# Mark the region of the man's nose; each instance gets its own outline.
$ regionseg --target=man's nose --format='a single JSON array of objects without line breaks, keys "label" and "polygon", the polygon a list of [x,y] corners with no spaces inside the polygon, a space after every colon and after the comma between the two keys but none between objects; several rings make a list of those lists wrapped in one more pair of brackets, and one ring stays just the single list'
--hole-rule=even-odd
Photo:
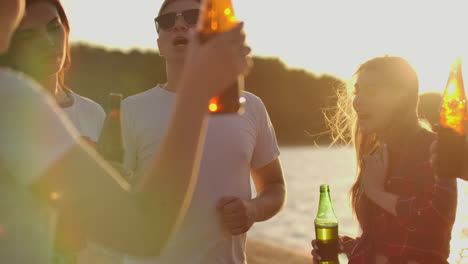
[{"label": "man's nose", "polygon": [[175,19],[175,23],[174,28],[175,31],[186,31],[188,30],[189,26],[183,17],[183,15],[182,14],[178,14]]}]

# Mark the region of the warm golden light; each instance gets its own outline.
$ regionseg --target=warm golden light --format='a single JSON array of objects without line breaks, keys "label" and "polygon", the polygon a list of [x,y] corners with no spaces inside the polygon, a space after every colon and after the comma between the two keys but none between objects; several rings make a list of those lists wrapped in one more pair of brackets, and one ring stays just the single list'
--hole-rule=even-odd
[{"label": "warm golden light", "polygon": [[50,193],[50,197],[49,195],[50,200],[55,201],[59,199],[60,197],[59,193],[55,192]]},{"label": "warm golden light", "polygon": [[460,135],[465,135],[466,127],[465,121],[467,120],[467,114],[466,97],[465,93],[463,80],[462,76],[461,59],[457,59],[453,64],[450,72],[449,77],[445,91],[443,96],[441,108],[440,113],[440,125],[444,127],[451,128]]},{"label": "warm golden light", "polygon": [[214,20],[211,22],[211,30],[216,31],[218,31],[218,22]]},{"label": "warm golden light", "polygon": [[231,29],[237,24],[237,20],[234,14],[232,6],[231,0],[205,0],[205,2],[202,6],[201,11],[200,20],[198,24],[198,29],[200,33],[207,34],[212,34],[229,31]]},{"label": "warm golden light", "polygon": [[218,109],[218,107],[216,103],[210,103],[209,106],[209,110],[212,112],[216,112]]}]

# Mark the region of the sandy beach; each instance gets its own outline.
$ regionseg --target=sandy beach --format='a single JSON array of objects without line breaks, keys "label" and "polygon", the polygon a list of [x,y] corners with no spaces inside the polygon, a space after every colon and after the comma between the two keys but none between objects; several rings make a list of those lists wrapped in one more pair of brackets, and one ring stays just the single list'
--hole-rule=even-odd
[{"label": "sandy beach", "polygon": [[300,254],[291,250],[278,247],[259,241],[251,239],[247,241],[247,259],[249,264],[282,264],[286,263],[291,264],[312,264],[312,257]]}]

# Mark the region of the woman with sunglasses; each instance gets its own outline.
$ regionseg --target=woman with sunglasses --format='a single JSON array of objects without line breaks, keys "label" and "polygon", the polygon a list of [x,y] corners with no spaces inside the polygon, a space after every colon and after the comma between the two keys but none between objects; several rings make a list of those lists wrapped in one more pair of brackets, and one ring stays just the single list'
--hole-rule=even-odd
[{"label": "woman with sunglasses", "polygon": [[[352,207],[362,230],[360,238],[340,237],[339,250],[347,255],[351,264],[371,263],[376,264],[424,264],[428,263],[447,264],[449,252],[452,227],[455,219],[457,199],[456,180],[438,178],[430,163],[430,146],[437,136],[419,124],[417,113],[418,95],[419,84],[417,74],[409,63],[401,57],[386,56],[374,58],[362,64],[356,72],[350,89],[344,92],[338,102],[338,112],[331,126],[336,129],[338,138],[352,132],[357,160],[357,178],[351,190]],[[316,241],[312,241],[315,264],[321,259],[317,247]]]},{"label": "woman with sunglasses", "polygon": [[[0,262],[20,264],[50,264],[54,231],[54,214],[64,208],[69,208],[73,218],[91,239],[119,251],[142,256],[152,256],[158,254],[177,227],[187,208],[197,176],[198,160],[206,124],[206,106],[210,97],[218,93],[248,67],[242,27],[240,26],[213,39],[208,45],[192,45],[184,73],[179,84],[180,93],[167,135],[158,153],[152,160],[151,169],[143,176],[146,184],[132,189],[119,174],[103,161],[95,151],[83,142],[49,96],[32,80],[7,68],[0,67]],[[11,36],[19,23],[24,7],[24,2],[19,0],[0,0],[0,55],[8,49]],[[212,78],[211,72],[216,72],[216,78]]]}]

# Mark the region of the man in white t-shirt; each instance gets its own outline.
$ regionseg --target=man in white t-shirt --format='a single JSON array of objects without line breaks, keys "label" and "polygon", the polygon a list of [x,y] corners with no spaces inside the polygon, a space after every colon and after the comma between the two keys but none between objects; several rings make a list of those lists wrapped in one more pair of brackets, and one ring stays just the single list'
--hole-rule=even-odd
[{"label": "man in white t-shirt", "polygon": [[[263,104],[259,98],[249,93],[245,93],[246,100],[245,111],[242,115],[234,114],[222,114],[209,117],[207,133],[198,180],[192,202],[180,230],[169,242],[167,246],[159,257],[144,259],[126,256],[125,264],[163,263],[192,264],[210,263],[241,264],[246,262],[245,251],[246,233],[254,222],[267,220],[280,211],[285,201],[285,186],[280,163],[278,158],[279,152],[273,128]],[[173,112],[175,100],[178,93],[176,86],[183,71],[187,51],[192,44],[187,37],[195,26],[198,14],[192,11],[201,8],[198,0],[170,0],[163,3],[156,24],[159,33],[158,44],[160,53],[166,60],[168,84],[160,85],[145,92],[126,98],[122,104],[123,133],[126,151],[125,164],[129,170],[140,172],[146,170],[152,157],[166,134],[169,120]],[[252,176],[258,194],[253,200],[251,196],[250,174]],[[182,156],[175,162],[183,160]]]},{"label": "man in white t-shirt", "polygon": [[[191,54],[192,60],[183,76],[173,118],[169,129],[172,133],[164,140],[160,155],[156,155],[142,185],[137,189],[133,189],[90,148],[80,142],[78,134],[51,100],[34,82],[9,70],[0,67],[0,263],[29,264],[51,264],[55,208],[67,207],[75,214],[74,218],[91,239],[117,251],[143,256],[158,255],[168,239],[177,227],[187,208],[197,176],[199,145],[203,138],[205,124],[206,106],[210,97],[220,92],[219,85],[226,85],[247,68],[246,52],[240,26],[230,32],[218,37],[213,45],[193,47]],[[18,0],[0,0],[0,55],[7,49],[11,34],[19,22],[25,3]],[[218,79],[214,80],[199,70],[198,66],[221,71]],[[194,94],[186,83],[193,84],[193,80],[203,93]],[[171,161],[183,151],[186,159],[176,164]],[[227,64],[219,59],[220,55],[228,56],[234,63]]]}]

